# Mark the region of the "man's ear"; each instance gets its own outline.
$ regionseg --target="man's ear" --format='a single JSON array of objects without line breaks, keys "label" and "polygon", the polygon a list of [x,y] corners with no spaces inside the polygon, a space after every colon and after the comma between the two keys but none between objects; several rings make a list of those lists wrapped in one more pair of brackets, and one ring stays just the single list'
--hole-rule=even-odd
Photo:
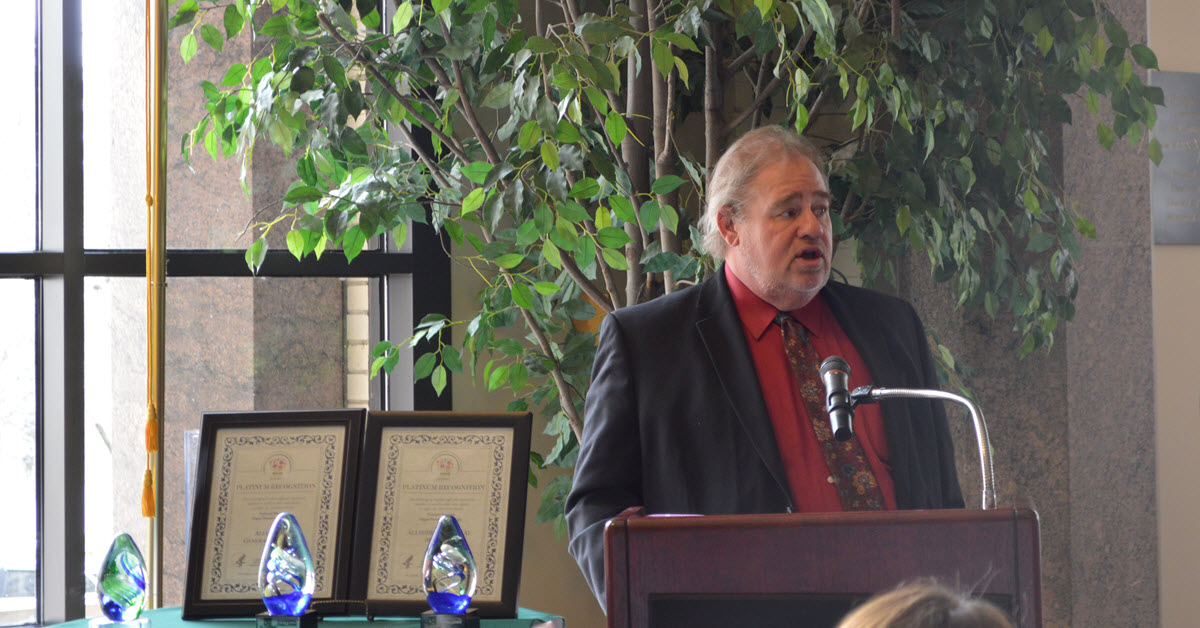
[{"label": "man's ear", "polygon": [[733,215],[732,208],[725,206],[718,211],[717,222],[718,229],[726,243],[730,247],[737,246],[739,241],[739,237],[736,229],[737,225]]}]

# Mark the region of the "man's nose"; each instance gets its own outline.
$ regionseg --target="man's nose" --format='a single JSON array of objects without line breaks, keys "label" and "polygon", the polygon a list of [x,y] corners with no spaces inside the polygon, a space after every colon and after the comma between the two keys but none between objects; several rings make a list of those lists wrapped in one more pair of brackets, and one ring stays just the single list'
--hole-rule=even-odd
[{"label": "man's nose", "polygon": [[814,236],[820,233],[823,226],[820,220],[811,207],[805,207],[800,213],[797,218],[794,226],[798,237],[803,237]]}]

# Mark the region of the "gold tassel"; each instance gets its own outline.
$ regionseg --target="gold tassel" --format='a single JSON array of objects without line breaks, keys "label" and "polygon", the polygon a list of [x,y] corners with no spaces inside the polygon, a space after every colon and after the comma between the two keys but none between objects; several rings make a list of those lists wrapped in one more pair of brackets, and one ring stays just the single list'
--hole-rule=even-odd
[{"label": "gold tassel", "polygon": [[151,402],[148,406],[148,417],[145,426],[145,445],[147,453],[158,452],[159,422],[155,405]]},{"label": "gold tassel", "polygon": [[153,482],[153,476],[151,470],[147,469],[144,475],[141,505],[143,517],[155,517],[155,498]]}]

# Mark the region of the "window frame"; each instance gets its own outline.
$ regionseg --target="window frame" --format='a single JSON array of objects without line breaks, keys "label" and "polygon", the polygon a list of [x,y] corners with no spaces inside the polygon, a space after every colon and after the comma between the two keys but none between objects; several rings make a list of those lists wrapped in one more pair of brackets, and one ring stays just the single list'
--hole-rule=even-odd
[{"label": "window frame", "polygon": [[[84,249],[82,0],[38,0],[35,11],[37,55],[35,73],[36,234],[34,251],[0,252],[0,276],[34,280],[35,334],[36,437],[37,623],[45,626],[85,616],[84,529],[84,382],[84,283],[88,276],[145,277],[146,249]],[[373,305],[380,315],[372,316],[372,335],[386,339],[398,320],[405,320],[409,293],[388,287],[400,276],[411,282],[411,321],[415,322],[432,313],[450,313],[451,304],[450,265],[443,237],[426,225],[414,225],[410,232],[411,252],[399,252],[383,237],[375,250],[364,250],[352,264],[339,253],[301,262],[285,251],[270,251],[258,277],[366,277],[380,280]],[[166,253],[166,276],[171,277],[252,277],[241,251],[170,249]],[[449,387],[439,396],[427,380],[414,384],[411,395],[413,410],[450,410],[452,405]],[[374,384],[382,409],[396,409],[397,385],[381,375]],[[152,0],[164,12],[166,0]],[[169,218],[172,204],[165,202]]]}]

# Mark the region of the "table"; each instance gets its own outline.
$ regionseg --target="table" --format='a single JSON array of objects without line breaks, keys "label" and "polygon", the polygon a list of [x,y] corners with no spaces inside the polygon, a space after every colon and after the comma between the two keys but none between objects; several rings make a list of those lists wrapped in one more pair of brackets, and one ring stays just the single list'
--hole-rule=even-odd
[{"label": "table", "polygon": [[[176,606],[146,611],[142,616],[150,619],[150,628],[254,628],[254,618],[220,618],[186,621],[181,618],[181,607]],[[518,607],[517,619],[481,619],[481,628],[565,628],[565,620],[559,616]],[[372,623],[362,616],[338,616],[323,618],[320,623],[321,628],[419,628],[420,620],[416,617],[383,617],[377,616]],[[89,618],[57,624],[54,628],[88,628]]]}]

